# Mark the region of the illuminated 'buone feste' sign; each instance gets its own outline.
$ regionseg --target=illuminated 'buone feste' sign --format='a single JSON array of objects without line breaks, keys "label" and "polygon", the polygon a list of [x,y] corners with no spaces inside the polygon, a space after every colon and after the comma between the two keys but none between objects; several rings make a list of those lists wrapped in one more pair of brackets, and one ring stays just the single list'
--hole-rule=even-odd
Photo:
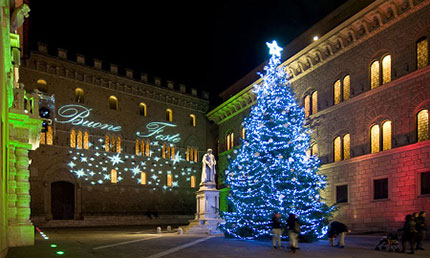
[{"label": "illuminated 'buone feste' sign", "polygon": [[151,122],[146,125],[146,129],[148,130],[148,133],[146,134],[139,132],[135,134],[139,137],[146,138],[154,136],[156,140],[166,141],[174,143],[178,143],[181,139],[179,134],[171,135],[161,134],[163,133],[165,128],[174,127],[178,126],[176,125],[171,123],[161,122]]},{"label": "illuminated 'buone feste' sign", "polygon": [[95,128],[105,130],[114,131],[116,132],[121,131],[121,126],[117,126],[89,120],[84,119],[90,115],[92,108],[87,108],[81,105],[72,104],[68,104],[63,106],[59,108],[57,112],[58,116],[59,117],[54,120],[58,123],[66,124],[70,124],[78,126],[82,126],[91,128]]}]

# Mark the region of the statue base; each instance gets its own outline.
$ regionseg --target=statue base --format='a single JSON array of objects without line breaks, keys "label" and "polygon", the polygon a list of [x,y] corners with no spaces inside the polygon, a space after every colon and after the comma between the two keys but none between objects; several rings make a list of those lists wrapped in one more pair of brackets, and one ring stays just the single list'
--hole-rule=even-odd
[{"label": "statue base", "polygon": [[219,193],[220,191],[216,189],[216,184],[211,182],[207,182],[200,185],[200,189],[196,192],[197,208],[196,210],[195,219],[190,221],[189,220],[190,224],[184,228],[185,234],[223,234],[223,232],[218,229],[218,225],[224,222],[219,215]]}]

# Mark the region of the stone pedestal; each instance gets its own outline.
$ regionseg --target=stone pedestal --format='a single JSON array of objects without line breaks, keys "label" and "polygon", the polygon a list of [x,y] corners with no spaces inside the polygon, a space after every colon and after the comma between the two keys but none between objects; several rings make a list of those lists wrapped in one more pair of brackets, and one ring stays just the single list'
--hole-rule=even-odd
[{"label": "stone pedestal", "polygon": [[200,189],[196,193],[196,200],[197,206],[196,210],[195,219],[190,221],[190,223],[184,230],[186,234],[222,234],[222,232],[216,227],[223,222],[219,215],[219,193],[220,191],[216,189],[215,183],[206,183],[200,186]]}]

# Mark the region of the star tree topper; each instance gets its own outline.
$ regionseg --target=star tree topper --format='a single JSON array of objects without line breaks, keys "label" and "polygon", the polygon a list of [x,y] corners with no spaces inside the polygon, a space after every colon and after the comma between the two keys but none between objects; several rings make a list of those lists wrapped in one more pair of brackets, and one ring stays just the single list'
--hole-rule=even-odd
[{"label": "star tree topper", "polygon": [[266,42],[266,44],[269,48],[270,49],[269,51],[270,55],[274,55],[278,57],[281,57],[281,50],[282,52],[283,48],[279,47],[276,41],[274,40],[273,39],[272,43],[268,42]]}]

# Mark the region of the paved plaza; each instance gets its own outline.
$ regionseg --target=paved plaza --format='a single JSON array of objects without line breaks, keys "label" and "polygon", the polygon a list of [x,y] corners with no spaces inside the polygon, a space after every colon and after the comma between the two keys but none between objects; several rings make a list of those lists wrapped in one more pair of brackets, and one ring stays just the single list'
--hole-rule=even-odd
[{"label": "paved plaza", "polygon": [[[135,258],[139,257],[146,258],[171,257],[202,257],[206,258],[217,257],[290,257],[364,257],[430,257],[430,241],[425,242],[424,247],[429,250],[418,252],[414,255],[397,253],[392,253],[385,251],[375,251],[374,248],[381,236],[375,235],[348,235],[346,239],[346,247],[341,249],[328,246],[328,241],[324,240],[313,243],[300,243],[300,249],[294,255],[289,249],[273,249],[270,241],[247,241],[227,239],[222,236],[194,235],[182,235],[164,232],[160,234],[155,234],[155,229],[119,227],[115,228],[46,229],[42,229],[48,239],[44,239],[38,232],[36,236],[36,245],[28,247],[9,248],[7,258],[35,258],[62,257],[85,258],[111,258],[130,257]],[[286,248],[287,242],[282,242]],[[57,254],[60,250],[64,254]]]}]

